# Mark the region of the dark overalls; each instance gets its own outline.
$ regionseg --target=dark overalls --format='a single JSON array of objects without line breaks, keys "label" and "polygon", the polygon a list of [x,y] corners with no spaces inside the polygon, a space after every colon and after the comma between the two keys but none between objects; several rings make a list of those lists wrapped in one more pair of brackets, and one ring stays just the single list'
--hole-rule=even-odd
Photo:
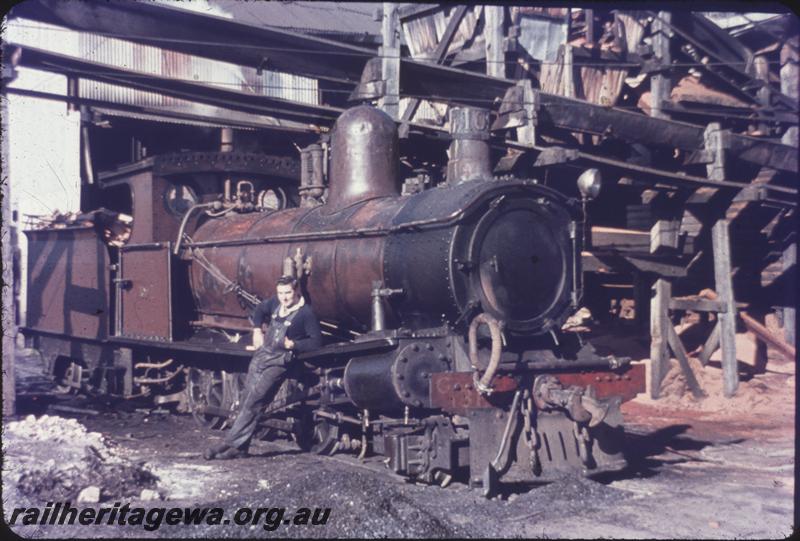
[{"label": "dark overalls", "polygon": [[298,311],[296,310],[283,319],[279,318],[277,309],[273,314],[263,344],[256,352],[251,360],[246,378],[243,398],[237,418],[224,440],[229,446],[243,450],[247,450],[258,423],[262,411],[273,399],[284,379],[293,355],[291,351],[285,349],[283,345],[287,330]]}]

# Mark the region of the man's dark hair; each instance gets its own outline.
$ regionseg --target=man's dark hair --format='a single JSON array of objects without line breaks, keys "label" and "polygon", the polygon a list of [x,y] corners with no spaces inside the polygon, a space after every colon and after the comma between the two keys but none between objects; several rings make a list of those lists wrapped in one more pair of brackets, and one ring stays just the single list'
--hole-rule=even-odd
[{"label": "man's dark hair", "polygon": [[296,292],[298,285],[298,283],[296,279],[290,276],[283,276],[278,279],[276,283],[276,287],[283,285],[290,285]]}]

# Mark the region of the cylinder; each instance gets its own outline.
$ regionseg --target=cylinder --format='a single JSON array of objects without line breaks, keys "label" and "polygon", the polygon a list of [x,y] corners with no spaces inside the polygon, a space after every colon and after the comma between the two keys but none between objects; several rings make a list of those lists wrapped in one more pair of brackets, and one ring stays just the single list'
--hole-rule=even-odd
[{"label": "cylinder", "polygon": [[467,107],[453,107],[450,111],[450,130],[452,141],[449,150],[449,159],[447,171],[447,182],[451,185],[478,179],[488,180],[493,178],[490,166],[490,154],[488,142],[489,134],[489,111],[482,109]]},{"label": "cylinder", "polygon": [[397,186],[398,137],[395,123],[387,114],[371,106],[364,105],[349,109],[340,116],[334,127],[331,144],[331,168],[329,178],[329,194],[327,204],[328,211],[335,211],[361,200],[379,197],[400,195]]}]

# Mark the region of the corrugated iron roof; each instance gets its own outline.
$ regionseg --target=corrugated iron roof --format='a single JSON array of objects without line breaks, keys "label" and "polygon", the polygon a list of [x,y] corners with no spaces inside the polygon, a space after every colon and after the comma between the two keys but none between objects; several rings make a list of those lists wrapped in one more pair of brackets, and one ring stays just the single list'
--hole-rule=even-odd
[{"label": "corrugated iron roof", "polygon": [[374,13],[382,4],[365,2],[287,1],[268,1],[217,0],[212,4],[230,13],[234,19],[286,29],[295,29],[304,31],[323,32],[327,34],[360,34],[381,35],[381,21],[375,21]]}]

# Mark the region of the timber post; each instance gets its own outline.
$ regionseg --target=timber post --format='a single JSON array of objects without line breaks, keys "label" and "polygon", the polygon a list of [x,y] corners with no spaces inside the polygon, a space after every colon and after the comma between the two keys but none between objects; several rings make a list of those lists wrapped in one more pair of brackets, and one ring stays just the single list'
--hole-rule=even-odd
[{"label": "timber post", "polygon": [[731,271],[730,248],[728,221],[720,217],[712,227],[712,243],[716,294],[724,309],[718,315],[719,340],[722,352],[723,386],[723,392],[726,397],[732,397],[738,386],[738,372],[735,341],[736,313],[736,305],[734,300]]}]

